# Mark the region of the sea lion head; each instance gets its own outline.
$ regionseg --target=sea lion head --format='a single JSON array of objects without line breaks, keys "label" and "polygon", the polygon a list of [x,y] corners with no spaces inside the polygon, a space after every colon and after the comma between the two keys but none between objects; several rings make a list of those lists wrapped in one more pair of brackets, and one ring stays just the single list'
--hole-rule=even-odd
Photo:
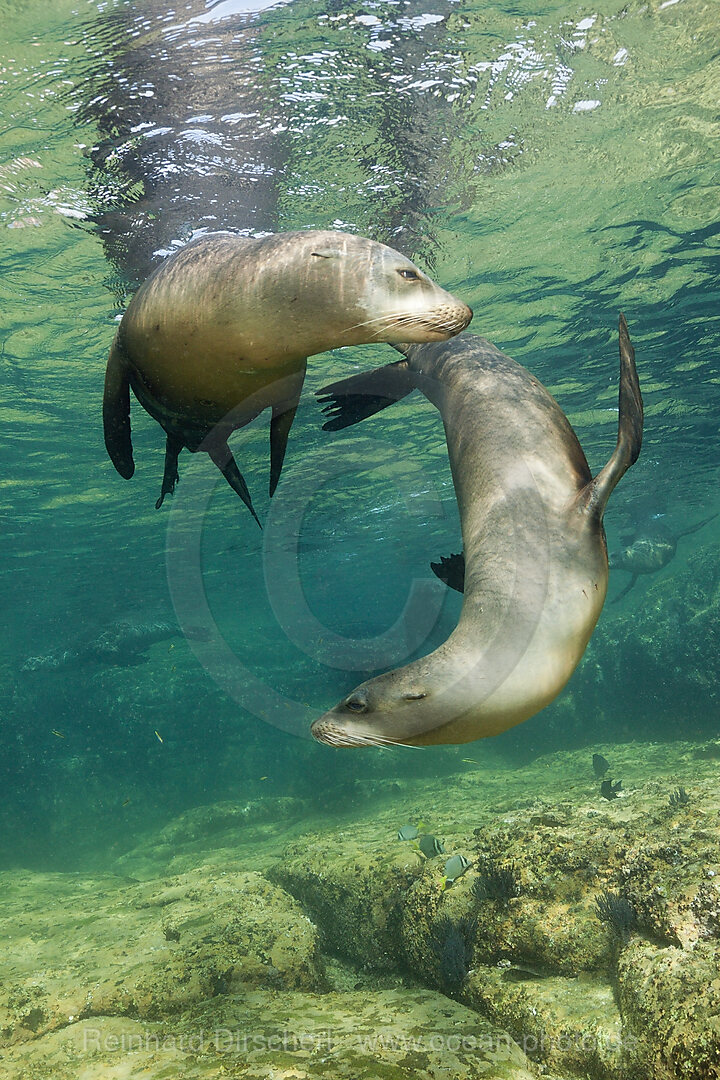
[{"label": "sea lion head", "polygon": [[412,343],[447,340],[467,327],[474,314],[468,306],[438,285],[412,262],[393,248],[366,238],[349,234],[328,232],[315,234],[322,242],[313,244],[309,256],[309,273],[323,284],[320,295],[333,296],[336,307],[349,319],[341,334],[343,344],[359,344],[375,342]]},{"label": "sea lion head", "polygon": [[643,537],[636,540],[628,546],[618,551],[611,553],[609,563],[610,569],[622,569],[636,574],[657,572],[670,562],[676,552],[676,543],[671,539],[663,538]]},{"label": "sea lion head", "polygon": [[446,685],[444,691],[437,695],[428,683],[414,663],[363,682],[334,707],[313,723],[311,733],[316,740],[333,746],[344,747],[398,744],[403,745],[422,745],[444,740],[433,737],[433,732],[446,725],[448,713],[452,714],[451,689]]}]

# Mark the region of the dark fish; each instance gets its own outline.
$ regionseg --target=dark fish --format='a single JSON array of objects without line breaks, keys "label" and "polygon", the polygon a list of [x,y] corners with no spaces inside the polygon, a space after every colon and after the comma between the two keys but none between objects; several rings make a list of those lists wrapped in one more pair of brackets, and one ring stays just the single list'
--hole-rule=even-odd
[{"label": "dark fish", "polygon": [[600,778],[606,774],[609,768],[609,763],[603,755],[595,753],[592,758],[592,764],[594,773],[596,778]]},{"label": "dark fish", "polygon": [[443,844],[439,839],[429,834],[420,836],[418,842],[418,846],[423,855],[429,859],[445,852]]},{"label": "dark fish", "polygon": [[466,872],[470,865],[469,860],[464,856],[460,854],[452,855],[446,862],[445,867],[445,876],[446,884],[451,884]]},{"label": "dark fish", "polygon": [[621,781],[614,782],[610,779],[601,782],[600,793],[606,799],[611,800],[619,797],[618,793],[621,789],[622,785]]}]

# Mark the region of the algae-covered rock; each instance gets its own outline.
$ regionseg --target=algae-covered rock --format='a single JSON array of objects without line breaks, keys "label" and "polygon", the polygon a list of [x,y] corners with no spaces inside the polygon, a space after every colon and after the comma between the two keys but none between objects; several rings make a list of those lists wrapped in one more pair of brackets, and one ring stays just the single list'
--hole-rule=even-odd
[{"label": "algae-covered rock", "polygon": [[503,1026],[528,1056],[565,1075],[602,1080],[624,1077],[627,1060],[627,1038],[614,998],[613,988],[604,980],[592,975],[582,975],[572,979],[542,975],[525,967],[509,964],[490,967],[480,965],[469,974],[464,989],[464,1000],[470,1006]]},{"label": "algae-covered rock", "polygon": [[[412,814],[404,807],[344,829],[294,843],[271,875],[300,900],[320,929],[325,946],[370,968],[393,965],[477,1010],[508,1030],[542,1066],[595,1080],[638,1080],[653,1075],[651,1043],[639,1044],[635,1024],[622,1022],[616,999],[619,964],[638,942],[651,949],[683,946],[684,963],[692,970],[695,946],[717,934],[720,923],[720,844],[715,824],[720,806],[712,753],[699,759],[694,746],[601,747],[624,782],[618,798],[604,799],[592,769],[592,750],[554,756],[492,779],[485,770],[458,775],[454,784],[425,784]],[[469,870],[449,887],[443,876],[444,856],[424,861],[411,845],[396,840],[398,824],[419,819],[429,805],[448,854],[461,852],[470,862]],[[603,920],[597,899],[610,892],[624,899],[634,916],[626,929]],[[491,897],[482,882],[491,867],[508,870],[513,883],[506,896]],[[699,1012],[686,1023],[697,1026],[683,1068],[706,1053]],[[687,800],[670,799],[679,782],[687,786]],[[681,983],[667,983],[669,998],[680,995]],[[701,1016],[712,1015],[712,1002]]]},{"label": "algae-covered rock", "polygon": [[290,896],[254,872],[220,874],[200,867],[194,872],[160,882],[133,885],[116,878],[87,879],[72,875],[5,875],[5,946],[0,963],[0,1033],[5,1044],[21,1041],[88,1016],[109,1015],[156,1018],[178,1012],[196,1002],[245,987],[319,989],[325,985],[315,928]]},{"label": "algae-covered rock", "polygon": [[479,1080],[534,1080],[536,1073],[520,1048],[499,1028],[458,1004],[427,990],[386,991],[326,994],[249,992],[242,995],[217,997],[167,1022],[142,1022],[125,1018],[93,1018],[4,1052],[0,1063],[8,1080],[32,1076],[36,1080],[106,1080],[110,1076],[141,1076],[146,1080],[214,1080],[233,1075],[248,1080]]},{"label": "algae-covered rock", "polygon": [[[7,874],[2,878],[6,945],[0,957],[0,1071],[40,1080],[105,1077],[118,1058],[103,1044],[78,1050],[79,1028],[169,1037],[168,1048],[143,1043],[127,1062],[149,1076],[289,1078],[347,1080],[524,1077],[534,1061],[543,1075],[573,1080],[699,1080],[717,1077],[720,914],[717,758],[711,745],[598,746],[623,786],[619,798],[603,799],[592,766],[592,751],[557,754],[515,770],[458,758],[457,777],[406,784],[395,804],[386,800],[344,825],[316,821],[278,856],[277,838],[263,848],[254,836],[243,847],[244,825],[231,803],[190,812],[154,840],[194,869],[141,882],[110,876]],[[424,822],[443,840],[447,854],[425,859],[415,844],[398,840],[399,825]],[[623,899],[634,912],[626,927],[604,920],[597,899],[608,892]],[[249,1036],[240,1048],[188,1044],[194,1033],[221,1029],[231,1041]],[[450,884],[444,879],[445,858],[458,853],[470,862],[466,872]],[[337,960],[326,967],[319,957],[318,944],[355,962],[352,974]],[[256,870],[273,856],[272,884]],[[306,1044],[284,1037],[282,1032],[311,1033]],[[320,1045],[319,1032],[340,1034],[337,1043]],[[499,1060],[500,1039],[519,1057]],[[489,887],[504,871],[507,888]],[[476,1039],[451,1041],[448,1031]],[[487,1045],[475,1036],[491,1031]]]},{"label": "algae-covered rock", "polygon": [[[287,842],[288,832],[308,811],[304,800],[287,796],[251,799],[243,802],[227,801],[194,807],[173,818],[164,826],[147,834],[136,846],[116,859],[113,866],[116,871],[140,879],[153,879],[159,875],[191,872],[209,849],[213,852],[213,859],[218,866],[237,868],[239,851],[252,847],[254,852],[253,867],[261,872],[265,865],[275,861],[277,853]],[[268,859],[265,853],[272,851]]]},{"label": "algae-covered rock", "polygon": [[364,844],[350,832],[339,836],[306,838],[289,847],[281,861],[268,872],[268,876],[297,898],[322,926],[324,946],[363,965],[380,968],[395,967],[403,957],[400,930],[403,908],[409,886],[422,872],[423,857],[413,847],[395,842]]},{"label": "algae-covered rock", "polygon": [[636,1060],[643,1065],[639,1076],[654,1080],[716,1080],[720,1075],[720,942],[715,938],[697,942],[691,949],[672,947],[661,948],[638,939],[632,942],[619,958],[618,975],[621,1005],[626,1026],[637,1041]]}]

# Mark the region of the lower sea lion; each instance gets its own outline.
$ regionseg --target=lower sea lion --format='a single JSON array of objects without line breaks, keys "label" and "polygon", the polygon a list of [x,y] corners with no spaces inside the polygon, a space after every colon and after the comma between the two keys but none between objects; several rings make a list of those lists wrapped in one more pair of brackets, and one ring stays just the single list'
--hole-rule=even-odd
[{"label": "lower sea lion", "polygon": [[126,479],[133,475],[129,389],[167,432],[165,468],[158,509],[178,480],[177,462],[181,449],[205,450],[256,518],[249,492],[227,444],[228,435],[267,408],[272,408],[270,494],[275,491],[305,374],[307,357],[334,347],[372,342],[424,342],[444,340],[466,327],[473,313],[392,248],[359,236],[333,231],[302,231],[254,239],[227,233],[208,234],[190,243],[162,263],[137,291],[122,319],[108,358],[103,407],[105,443],[114,467]]},{"label": "lower sea lion", "polygon": [[620,317],[619,433],[614,454],[594,480],[579,441],[559,405],[531,373],[482,338],[466,333],[446,344],[407,347],[404,359],[374,372],[351,377],[322,390],[331,429],[342,428],[391,404],[417,388],[423,392],[442,414],[461,522],[464,548],[464,600],[458,626],[445,643],[428,656],[367,681],[311,726],[317,740],[337,746],[461,743],[497,734],[529,718],[549,703],[565,685],[582,656],[603,606],[608,583],[608,558],[602,519],[609,495],[625,471],[635,462],[641,449],[643,409],[632,347],[624,317]]}]

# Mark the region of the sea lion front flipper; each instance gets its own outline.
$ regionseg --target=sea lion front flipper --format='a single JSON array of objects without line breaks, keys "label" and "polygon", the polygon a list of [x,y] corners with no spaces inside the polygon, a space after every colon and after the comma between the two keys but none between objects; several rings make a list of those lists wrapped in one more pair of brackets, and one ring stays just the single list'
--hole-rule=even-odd
[{"label": "sea lion front flipper", "polygon": [[175,486],[179,480],[178,468],[177,464],[179,455],[184,446],[183,442],[168,433],[166,441],[164,472],[160,496],[155,505],[155,509],[160,509],[166,496],[174,493]]},{"label": "sea lion front flipper", "polygon": [[613,604],[624,598],[634,586],[638,579],[638,575],[634,574],[624,588],[615,596],[611,602]]},{"label": "sea lion front flipper", "polygon": [[254,509],[248,487],[238,468],[231,451],[226,442],[222,442],[207,450],[211,459],[221,471],[229,484],[245,504],[261,529],[261,524]]},{"label": "sea lion front flipper", "polygon": [[273,406],[270,430],[270,476],[269,493],[271,498],[276,489],[280,476],[286,451],[289,433],[297,410],[297,403],[288,409],[280,411]]},{"label": "sea lion front flipper", "polygon": [[627,326],[623,313],[619,318],[620,373],[618,437],[615,450],[607,463],[597,476],[580,492],[579,503],[585,502],[585,510],[601,520],[611,492],[629,467],[635,463],[641,450],[643,426],[643,405],[634,358],[634,350],[630,340]]},{"label": "sea lion front flipper", "polygon": [[354,375],[327,386],[316,392],[324,414],[330,418],[323,424],[323,430],[338,430],[354,424],[381,411],[409,394],[416,387],[411,379],[407,360],[403,359],[380,368]]},{"label": "sea lion front flipper", "polygon": [[431,568],[438,578],[451,588],[464,594],[465,564],[464,552],[460,552],[446,557],[440,556],[440,563],[430,563]]},{"label": "sea lion front flipper", "polygon": [[103,421],[105,445],[109,456],[117,472],[125,479],[132,478],[134,471],[134,463],[131,437],[130,410],[129,375],[116,339],[111,347],[106,370],[103,401]]}]

